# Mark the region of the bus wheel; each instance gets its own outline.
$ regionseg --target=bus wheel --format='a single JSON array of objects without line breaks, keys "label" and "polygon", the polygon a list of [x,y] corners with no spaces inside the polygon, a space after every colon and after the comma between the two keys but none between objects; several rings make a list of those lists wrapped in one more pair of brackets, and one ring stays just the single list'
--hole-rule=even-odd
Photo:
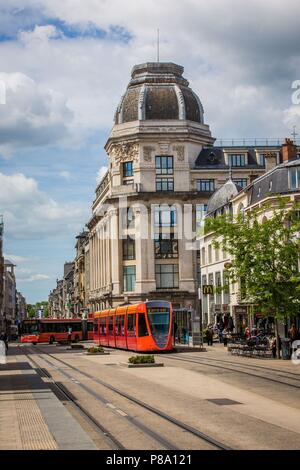
[{"label": "bus wheel", "polygon": [[35,345],[38,343],[34,342],[31,344]]},{"label": "bus wheel", "polygon": [[74,339],[76,343],[79,342],[80,339],[78,335],[75,335],[75,339]]},{"label": "bus wheel", "polygon": [[55,340],[55,339],[52,335],[50,338],[49,344],[53,344]]}]

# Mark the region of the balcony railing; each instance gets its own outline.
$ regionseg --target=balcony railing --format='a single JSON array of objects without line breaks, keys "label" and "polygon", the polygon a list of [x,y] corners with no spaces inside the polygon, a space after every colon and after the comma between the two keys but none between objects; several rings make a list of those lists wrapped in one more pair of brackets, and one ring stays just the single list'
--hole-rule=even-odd
[{"label": "balcony railing", "polygon": [[[285,138],[269,138],[221,138],[216,140],[214,144],[215,147],[253,147],[260,146],[264,147],[277,146],[281,146],[285,142]],[[294,143],[300,147],[300,139],[293,139]]]}]

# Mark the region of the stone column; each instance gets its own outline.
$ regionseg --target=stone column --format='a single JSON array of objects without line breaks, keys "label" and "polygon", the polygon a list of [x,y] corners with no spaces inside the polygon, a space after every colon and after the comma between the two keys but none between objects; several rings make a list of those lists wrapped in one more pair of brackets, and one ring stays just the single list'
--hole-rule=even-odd
[{"label": "stone column", "polygon": [[111,240],[111,276],[113,287],[113,295],[119,295],[122,290],[122,283],[120,277],[121,266],[120,265],[121,261],[120,256],[119,228],[119,218],[118,209],[110,210],[111,230],[110,236]]}]

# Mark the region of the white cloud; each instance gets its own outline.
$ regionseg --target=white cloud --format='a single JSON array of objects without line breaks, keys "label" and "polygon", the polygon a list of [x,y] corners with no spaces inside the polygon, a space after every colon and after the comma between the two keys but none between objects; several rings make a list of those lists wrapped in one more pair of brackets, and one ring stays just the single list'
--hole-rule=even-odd
[{"label": "white cloud", "polygon": [[98,170],[96,180],[97,184],[99,184],[108,170],[108,167],[104,166],[103,166]]},{"label": "white cloud", "polygon": [[17,148],[31,147],[49,145],[53,145],[65,142],[70,138],[70,130],[73,120],[73,112],[68,108],[65,97],[61,94],[51,89],[38,84],[28,76],[23,73],[0,73],[0,82],[5,83],[6,93],[6,104],[0,106],[0,152],[6,154]]},{"label": "white cloud", "polygon": [[37,182],[33,179],[22,174],[6,175],[0,172],[0,196],[1,210],[4,216],[5,233],[13,238],[20,239],[30,239],[47,238],[48,236],[73,235],[80,229],[82,225],[87,219],[89,208],[84,208],[76,203],[60,203],[55,200],[39,189]]},{"label": "white cloud", "polygon": [[51,277],[47,275],[43,274],[35,274],[26,278],[20,279],[19,278],[19,282],[32,282],[43,281],[47,281],[51,279]]},{"label": "white cloud", "polygon": [[[288,132],[283,113],[290,96],[290,84],[297,76],[300,62],[298,17],[300,13],[300,3],[296,0],[290,0],[288,9],[283,1],[275,0],[241,2],[236,0],[212,0],[208,2],[196,0],[185,0],[181,2],[149,0],[112,0],[108,1],[88,0],[28,0],[28,4],[44,18],[56,18],[63,24],[84,30],[93,25],[107,32],[117,26],[132,33],[132,40],[126,44],[121,41],[111,40],[109,35],[103,39],[82,37],[68,38],[59,31],[60,26],[46,25],[19,33],[19,40],[0,44],[1,56],[7,70],[19,70],[31,77],[45,90],[55,90],[65,98],[65,105],[73,114],[73,120],[64,119],[66,128],[62,130],[62,135],[68,134],[69,142],[82,142],[90,133],[111,127],[116,106],[129,81],[131,68],[136,63],[155,60],[156,50],[156,27],[161,28],[161,60],[178,62],[185,66],[187,78],[204,103],[206,122],[211,125],[215,136],[264,135]],[[66,143],[63,136],[51,135],[44,136],[44,141]],[[15,0],[13,8],[22,7],[22,0]],[[29,133],[28,140],[38,143]],[[271,115],[275,111],[277,121]]]},{"label": "white cloud", "polygon": [[4,254],[4,256],[5,258],[10,260],[14,263],[16,264],[26,262],[30,259],[22,256],[9,254]]},{"label": "white cloud", "polygon": [[31,31],[20,31],[19,36],[20,41],[24,44],[28,45],[33,42],[41,43],[44,42],[48,41],[50,39],[54,39],[60,37],[62,37],[62,34],[55,26],[51,25],[47,25],[43,26],[35,26],[35,28]]}]

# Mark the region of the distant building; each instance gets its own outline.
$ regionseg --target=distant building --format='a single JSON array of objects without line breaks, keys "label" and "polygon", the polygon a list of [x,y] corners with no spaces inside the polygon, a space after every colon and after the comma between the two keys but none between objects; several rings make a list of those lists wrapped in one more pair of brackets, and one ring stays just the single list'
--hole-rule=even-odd
[{"label": "distant building", "polygon": [[22,321],[23,320],[27,317],[26,300],[24,296],[19,292],[17,290],[16,295],[16,318],[18,321]]},{"label": "distant building", "polygon": [[87,314],[86,297],[86,279],[89,275],[89,268],[86,264],[86,247],[88,240],[88,231],[84,231],[76,237],[77,240],[75,248],[76,250],[75,265],[74,282],[74,313],[76,317],[77,317]]},{"label": "distant building", "polygon": [[10,325],[15,324],[16,316],[16,281],[14,269],[15,265],[10,261],[6,259],[4,261],[4,291],[3,314],[3,320],[5,331],[9,332]]},{"label": "distant building", "polygon": [[63,291],[63,318],[71,318],[76,315],[74,315],[74,286],[75,266],[75,262],[66,262],[64,265]]}]

